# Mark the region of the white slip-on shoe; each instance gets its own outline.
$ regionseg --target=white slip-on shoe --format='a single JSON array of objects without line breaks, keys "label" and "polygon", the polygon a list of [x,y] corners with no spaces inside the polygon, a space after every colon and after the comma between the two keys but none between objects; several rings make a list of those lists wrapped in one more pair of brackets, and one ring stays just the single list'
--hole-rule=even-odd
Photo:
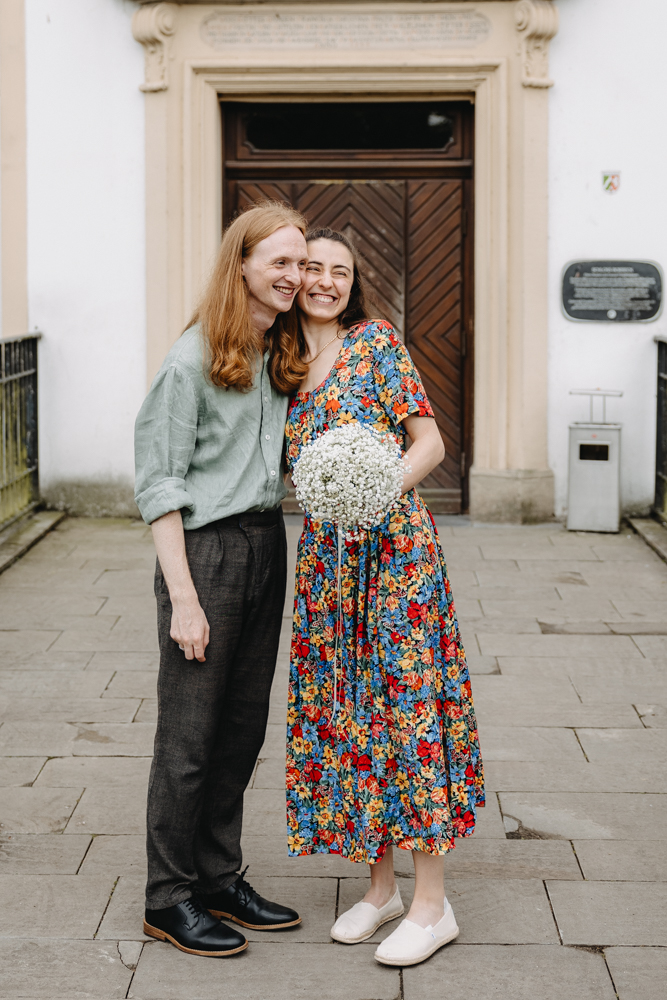
[{"label": "white slip-on shoe", "polygon": [[450,904],[445,897],[445,913],[435,926],[423,927],[407,919],[403,920],[396,930],[379,945],[374,956],[377,961],[383,964],[395,966],[411,966],[423,962],[443,946],[456,938],[460,933]]},{"label": "white slip-on shoe", "polygon": [[379,909],[370,903],[360,901],[339,917],[331,929],[330,933],[332,938],[339,942],[347,944],[354,944],[362,942],[371,937],[380,926],[398,917],[404,912],[404,908],[398,887],[389,902]]}]

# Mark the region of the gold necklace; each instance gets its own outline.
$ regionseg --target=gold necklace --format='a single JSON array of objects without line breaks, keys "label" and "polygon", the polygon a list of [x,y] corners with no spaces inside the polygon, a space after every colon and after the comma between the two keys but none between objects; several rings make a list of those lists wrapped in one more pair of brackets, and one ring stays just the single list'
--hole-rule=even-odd
[{"label": "gold necklace", "polygon": [[324,345],[322,349],[312,358],[308,361],[306,363],[310,365],[324,352],[328,346],[333,343],[336,339],[340,339],[339,335],[341,331],[337,331],[334,337]]}]

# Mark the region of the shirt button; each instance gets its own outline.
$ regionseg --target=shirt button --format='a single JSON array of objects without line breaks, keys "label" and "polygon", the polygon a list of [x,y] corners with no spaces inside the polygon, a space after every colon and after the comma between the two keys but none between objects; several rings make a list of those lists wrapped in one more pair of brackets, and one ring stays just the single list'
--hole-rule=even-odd
[{"label": "shirt button", "polygon": [[269,401],[269,397],[266,397],[265,395],[264,400],[267,404]]},{"label": "shirt button", "polygon": [[270,440],[270,435],[267,434],[265,437],[266,437],[266,440]]},{"label": "shirt button", "polygon": [[276,474],[275,470],[271,470],[270,474],[272,475],[270,476],[275,476]]}]

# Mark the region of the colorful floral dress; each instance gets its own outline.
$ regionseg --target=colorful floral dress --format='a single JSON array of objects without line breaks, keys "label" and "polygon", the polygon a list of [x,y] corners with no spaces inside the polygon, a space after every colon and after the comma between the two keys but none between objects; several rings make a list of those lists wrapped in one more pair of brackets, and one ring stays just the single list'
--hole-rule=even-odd
[{"label": "colorful floral dress", "polygon": [[[483,772],[469,676],[445,566],[432,516],[417,492],[412,488],[379,526],[344,544],[342,578],[343,630],[339,657],[338,708],[332,719],[335,635],[338,618],[337,585],[337,532],[333,524],[314,522],[306,515],[298,552],[289,691],[287,750],[287,808],[289,853],[294,856],[316,853],[338,853],[353,861],[373,863],[382,860],[387,844],[441,855],[454,846],[453,838],[473,833],[477,807],[484,804]],[[311,393],[296,393],[287,418],[287,464],[291,471],[303,446],[329,428],[355,420],[392,434],[404,445],[403,419],[409,415],[433,416],[420,377],[389,323],[371,320],[351,328],[328,378]]]}]

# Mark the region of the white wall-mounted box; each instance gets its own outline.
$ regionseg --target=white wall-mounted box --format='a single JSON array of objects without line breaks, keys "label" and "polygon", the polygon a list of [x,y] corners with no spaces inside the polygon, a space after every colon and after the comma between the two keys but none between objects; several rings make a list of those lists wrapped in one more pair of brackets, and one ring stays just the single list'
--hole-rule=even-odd
[{"label": "white wall-mounted box", "polygon": [[569,426],[569,495],[567,529],[600,532],[618,532],[620,520],[620,451],[621,425],[601,423],[576,423]]}]

